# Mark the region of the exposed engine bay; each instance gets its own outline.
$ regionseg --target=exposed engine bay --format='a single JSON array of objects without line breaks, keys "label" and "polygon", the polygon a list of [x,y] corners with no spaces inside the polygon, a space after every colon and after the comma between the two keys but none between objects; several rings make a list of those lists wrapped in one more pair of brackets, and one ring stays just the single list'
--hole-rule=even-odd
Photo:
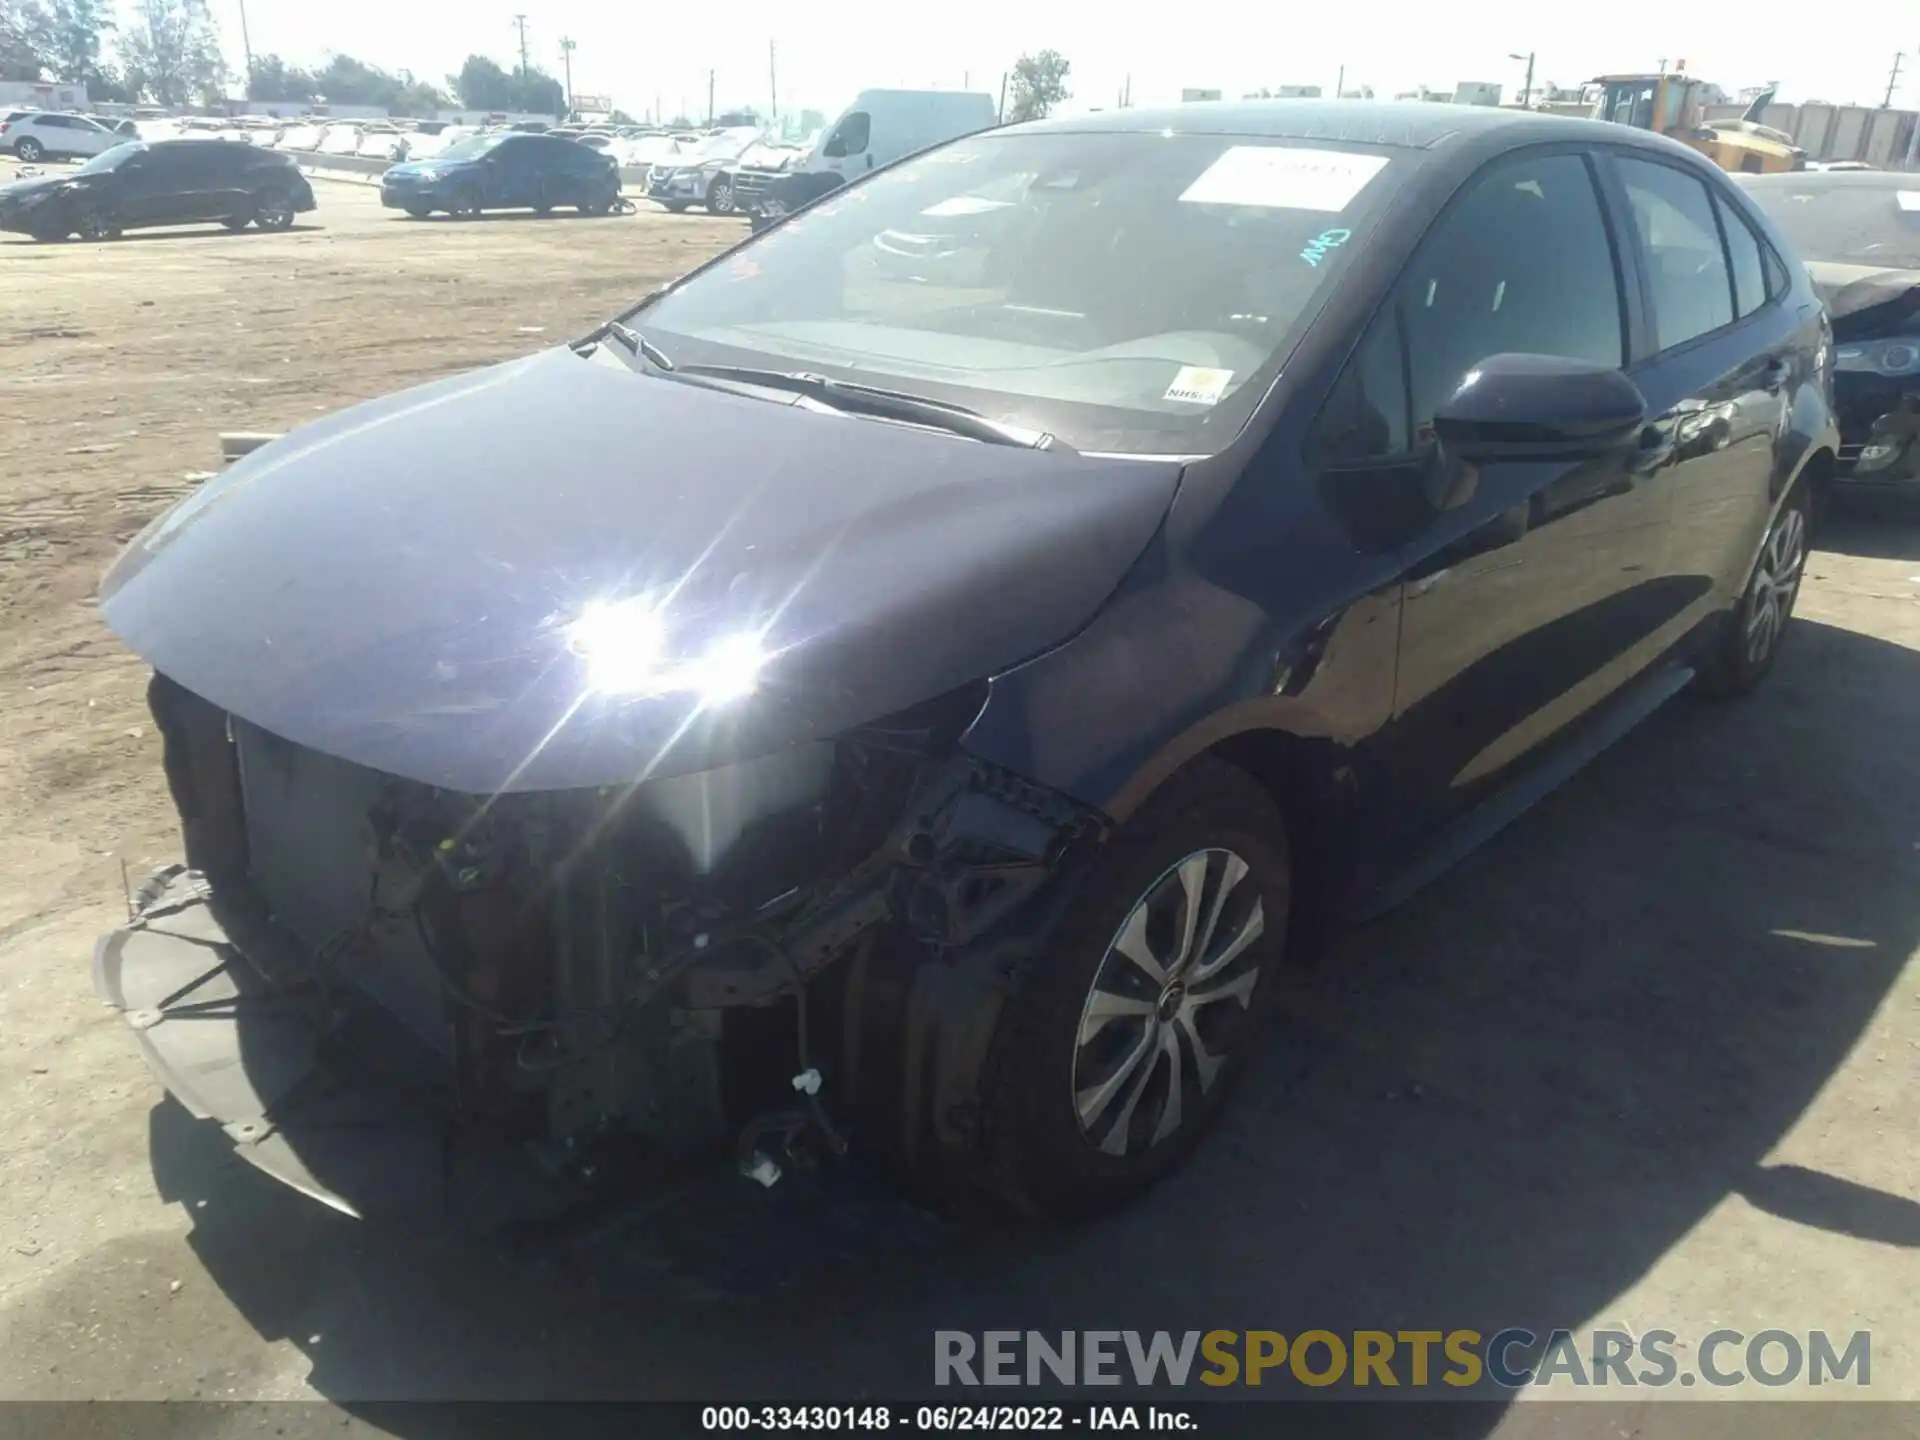
[{"label": "exposed engine bay", "polygon": [[[834,739],[635,787],[475,796],[428,787],[302,747],[249,724],[157,675],[149,691],[185,836],[188,868],[150,885],[135,918],[102,952],[203,905],[217,925],[200,939],[227,961],[238,1000],[297,997],[324,1061],[399,1084],[454,1125],[540,1156],[550,1170],[583,1165],[610,1136],[674,1157],[732,1147],[742,1172],[770,1185],[790,1166],[856,1144],[879,1155],[914,1149],[931,1129],[963,1149],[965,1119],[939,1098],[967,1091],[967,1037],[991,1031],[949,997],[930,1020],[921,972],[974,973],[961,990],[1005,989],[1007,939],[1034,935],[1052,883],[1106,828],[1099,813],[962,753],[954,742],[982,705],[984,686],[970,687]],[[287,1107],[287,1097],[261,1093],[257,1118],[217,1114],[251,1159]],[[153,1037],[175,1016],[165,1003],[134,1013],[113,952],[102,989]],[[363,1205],[310,1173],[301,1186],[356,1214]]]}]

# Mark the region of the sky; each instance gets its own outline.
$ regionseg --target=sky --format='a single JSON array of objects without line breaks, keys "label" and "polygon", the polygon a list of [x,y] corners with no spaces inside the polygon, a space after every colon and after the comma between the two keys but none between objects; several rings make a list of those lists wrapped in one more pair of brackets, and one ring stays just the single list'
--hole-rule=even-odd
[{"label": "sky", "polygon": [[519,51],[514,15],[525,13],[530,59],[560,76],[560,38],[572,37],[575,93],[609,95],[627,111],[705,114],[710,70],[717,109],[770,106],[769,44],[780,108],[835,111],[866,87],[964,87],[997,94],[1002,76],[1021,52],[1054,47],[1072,62],[1069,110],[1112,106],[1130,79],[1134,105],[1178,102],[1182,88],[1218,88],[1231,97],[1282,84],[1319,84],[1329,95],[1344,67],[1348,87],[1369,83],[1382,98],[1421,85],[1450,88],[1459,81],[1493,81],[1517,97],[1528,51],[1536,53],[1535,82],[1573,85],[1603,72],[1644,70],[1684,58],[1687,71],[1728,90],[1779,80],[1782,101],[1881,102],[1902,35],[1912,39],[1894,104],[1920,109],[1920,19],[1893,0],[1828,0],[1816,29],[1783,0],[1755,0],[1743,25],[1727,7],[1635,0],[1552,8],[1531,0],[1456,0],[1445,7],[1390,0],[1345,0],[1326,13],[1300,4],[1117,4],[1104,0],[965,0],[961,5],[916,7],[873,0],[731,0],[724,3],[637,4],[628,0],[209,0],[235,71],[242,72],[241,6],[255,55],[277,53],[291,63],[317,63],[332,51],[436,81],[458,69],[468,53],[484,53],[511,67]]}]

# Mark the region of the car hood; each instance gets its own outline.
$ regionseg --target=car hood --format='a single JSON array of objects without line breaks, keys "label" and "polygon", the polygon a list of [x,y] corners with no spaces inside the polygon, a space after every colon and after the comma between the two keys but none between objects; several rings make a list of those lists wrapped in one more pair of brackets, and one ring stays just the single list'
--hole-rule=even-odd
[{"label": "car hood", "polygon": [[[863,724],[1007,668],[1068,638],[1091,618],[1150,540],[1178,488],[1179,463],[1032,451],[700,388],[630,370],[623,359],[561,349],[401,393],[330,416],[252,453],[146,528],[108,572],[101,594],[105,622],[155,669],[234,714],[294,741],[392,774],[471,793],[601,786],[700,769]],[[598,677],[615,642],[578,622],[599,601],[659,615],[665,668],[747,634],[766,658],[748,698],[709,705],[692,693],[612,694]]]},{"label": "car hood", "polygon": [[15,203],[54,192],[71,182],[69,176],[61,175],[13,182],[0,187],[0,206]]},{"label": "car hood", "polygon": [[1920,310],[1920,270],[1829,262],[1810,262],[1805,266],[1831,319],[1838,340],[1862,340],[1914,333],[1915,312]]}]

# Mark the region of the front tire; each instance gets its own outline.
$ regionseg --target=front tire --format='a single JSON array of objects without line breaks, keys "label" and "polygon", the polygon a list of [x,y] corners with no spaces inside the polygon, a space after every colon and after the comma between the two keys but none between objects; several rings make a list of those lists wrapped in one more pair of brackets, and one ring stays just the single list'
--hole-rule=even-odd
[{"label": "front tire", "polygon": [[1179,1163],[1214,1118],[1257,1041],[1275,993],[1290,915],[1291,865],[1285,824],[1275,805],[1250,777],[1225,763],[1203,758],[1172,779],[1098,852],[1028,980],[1002,1011],[982,1092],[982,1128],[993,1187],[1025,1210],[1060,1219],[1095,1213],[1135,1197]]},{"label": "front tire", "polygon": [[734,193],[731,183],[723,178],[717,180],[711,185],[707,196],[706,207],[709,213],[718,216],[732,215],[735,207]]},{"label": "front tire", "polygon": [[46,151],[44,145],[32,136],[23,136],[13,146],[15,156],[24,163],[37,163],[45,157]]},{"label": "front tire", "polygon": [[451,218],[462,221],[476,220],[481,215],[482,201],[478,191],[469,186],[458,189],[450,196],[446,207]]},{"label": "front tire", "polygon": [[1772,667],[1783,643],[1803,576],[1811,527],[1808,489],[1804,484],[1796,484],[1773,519],[1739,601],[1700,664],[1696,683],[1703,693],[1718,698],[1734,698],[1753,689]]}]

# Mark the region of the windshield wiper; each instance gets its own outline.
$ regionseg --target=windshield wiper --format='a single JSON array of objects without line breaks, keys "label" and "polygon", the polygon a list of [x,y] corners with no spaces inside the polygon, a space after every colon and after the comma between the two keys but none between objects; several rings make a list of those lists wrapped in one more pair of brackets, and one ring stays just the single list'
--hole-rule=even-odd
[{"label": "windshield wiper", "polygon": [[965,407],[905,392],[837,380],[819,374],[717,365],[688,365],[677,370],[681,376],[711,378],[802,395],[838,411],[927,426],[977,441],[1072,454],[1073,448],[1053,434],[998,422]]},{"label": "windshield wiper", "polygon": [[668,355],[645,336],[616,320],[610,320],[586,337],[582,344],[593,344],[609,337],[618,342],[632,354],[645,360],[656,368],[671,373],[676,367]]}]

